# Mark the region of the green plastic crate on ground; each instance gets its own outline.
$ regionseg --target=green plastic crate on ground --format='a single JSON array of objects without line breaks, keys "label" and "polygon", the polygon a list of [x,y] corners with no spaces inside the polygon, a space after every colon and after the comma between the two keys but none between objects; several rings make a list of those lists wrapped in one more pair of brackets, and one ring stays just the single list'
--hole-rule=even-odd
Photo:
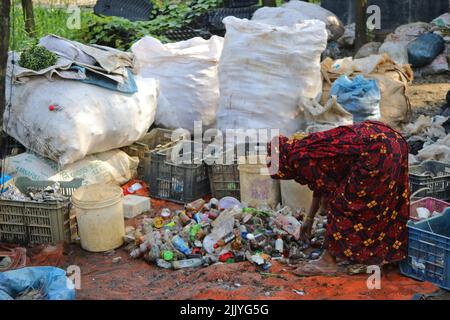
[{"label": "green plastic crate on ground", "polygon": [[[28,244],[55,243],[59,241],[71,241],[70,222],[70,210],[71,204],[69,199],[63,202],[43,202],[3,200],[0,199],[0,242]],[[54,181],[34,181],[24,177],[17,177],[15,183],[16,187],[23,192],[29,187],[45,188],[52,185]],[[76,179],[69,182],[59,182],[63,194],[70,197],[75,189],[81,186],[83,179]]]}]

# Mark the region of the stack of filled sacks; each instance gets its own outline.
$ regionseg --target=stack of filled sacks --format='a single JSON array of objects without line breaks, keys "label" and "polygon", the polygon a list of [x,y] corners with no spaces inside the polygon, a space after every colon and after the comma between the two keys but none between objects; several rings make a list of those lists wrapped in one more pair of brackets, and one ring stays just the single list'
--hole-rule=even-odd
[{"label": "stack of filled sacks", "polygon": [[11,104],[4,112],[4,130],[28,149],[27,153],[7,158],[5,170],[11,174],[25,176],[37,180],[50,180],[69,181],[75,178],[83,178],[85,184],[94,183],[112,183],[122,184],[132,178],[138,165],[138,159],[130,157],[118,148],[130,145],[144,136],[154,121],[159,90],[159,83],[153,79],[144,79],[134,74],[135,59],[133,54],[105,47],[84,45],[80,43],[48,35],[39,43],[58,55],[58,61],[55,66],[36,72],[11,63],[11,58],[17,61],[19,56],[13,52],[9,58],[7,81],[13,81],[12,92],[7,88],[7,98],[11,100]]}]

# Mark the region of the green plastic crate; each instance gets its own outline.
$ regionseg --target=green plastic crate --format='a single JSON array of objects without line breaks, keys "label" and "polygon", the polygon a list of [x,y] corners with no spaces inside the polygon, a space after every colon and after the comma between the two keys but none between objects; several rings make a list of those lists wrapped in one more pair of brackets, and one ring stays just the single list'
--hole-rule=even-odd
[{"label": "green plastic crate", "polygon": [[[71,203],[69,199],[63,202],[59,201],[43,203],[28,201],[0,200],[0,242],[24,244],[31,244],[54,243],[61,241],[71,241],[70,222],[70,211]],[[29,187],[40,187],[44,188],[54,183],[51,181],[35,181],[21,177],[16,179],[16,187],[23,192]],[[60,182],[63,194],[70,197],[75,189],[81,186],[83,179],[77,179],[69,182]]]}]

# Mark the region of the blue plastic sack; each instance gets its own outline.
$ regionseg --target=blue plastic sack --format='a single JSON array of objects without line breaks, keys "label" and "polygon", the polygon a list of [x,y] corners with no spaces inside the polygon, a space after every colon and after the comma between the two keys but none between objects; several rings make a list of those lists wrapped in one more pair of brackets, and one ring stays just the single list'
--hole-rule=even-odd
[{"label": "blue plastic sack", "polygon": [[352,113],[354,122],[359,122],[367,120],[375,120],[380,118],[380,107],[381,93],[377,81],[373,79],[366,79],[363,75],[359,75],[352,79],[350,79],[345,75],[338,78],[333,84],[330,91],[330,96],[332,95],[337,97],[337,101],[343,108]]},{"label": "blue plastic sack", "polygon": [[75,289],[71,280],[67,278],[66,273],[64,270],[54,267],[28,267],[24,268],[0,273],[0,300],[12,300],[23,292],[29,289],[38,289],[43,288],[43,292],[46,300],[75,300]]},{"label": "blue plastic sack", "polygon": [[415,40],[411,42],[408,46],[408,60],[410,64],[414,67],[421,67],[431,64],[438,55],[444,51],[445,47],[445,41],[440,35],[432,33],[425,33],[420,36]]}]

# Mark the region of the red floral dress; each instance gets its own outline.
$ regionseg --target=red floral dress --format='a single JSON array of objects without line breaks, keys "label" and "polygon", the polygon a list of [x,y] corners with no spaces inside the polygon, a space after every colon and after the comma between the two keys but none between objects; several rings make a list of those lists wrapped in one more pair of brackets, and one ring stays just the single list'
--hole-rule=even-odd
[{"label": "red floral dress", "polygon": [[[355,125],[343,126],[323,132],[314,133],[301,140],[291,140],[280,135],[278,148],[274,145],[279,162],[279,170],[272,177],[278,179],[294,179],[301,184],[308,185],[310,189],[324,197],[328,222],[327,229],[327,242],[329,252],[337,257],[347,259],[355,263],[378,264],[389,263],[405,259],[407,251],[407,222],[409,215],[408,152],[407,143],[401,135],[383,123],[374,121],[367,121]],[[272,164],[276,158],[272,157]]]}]

